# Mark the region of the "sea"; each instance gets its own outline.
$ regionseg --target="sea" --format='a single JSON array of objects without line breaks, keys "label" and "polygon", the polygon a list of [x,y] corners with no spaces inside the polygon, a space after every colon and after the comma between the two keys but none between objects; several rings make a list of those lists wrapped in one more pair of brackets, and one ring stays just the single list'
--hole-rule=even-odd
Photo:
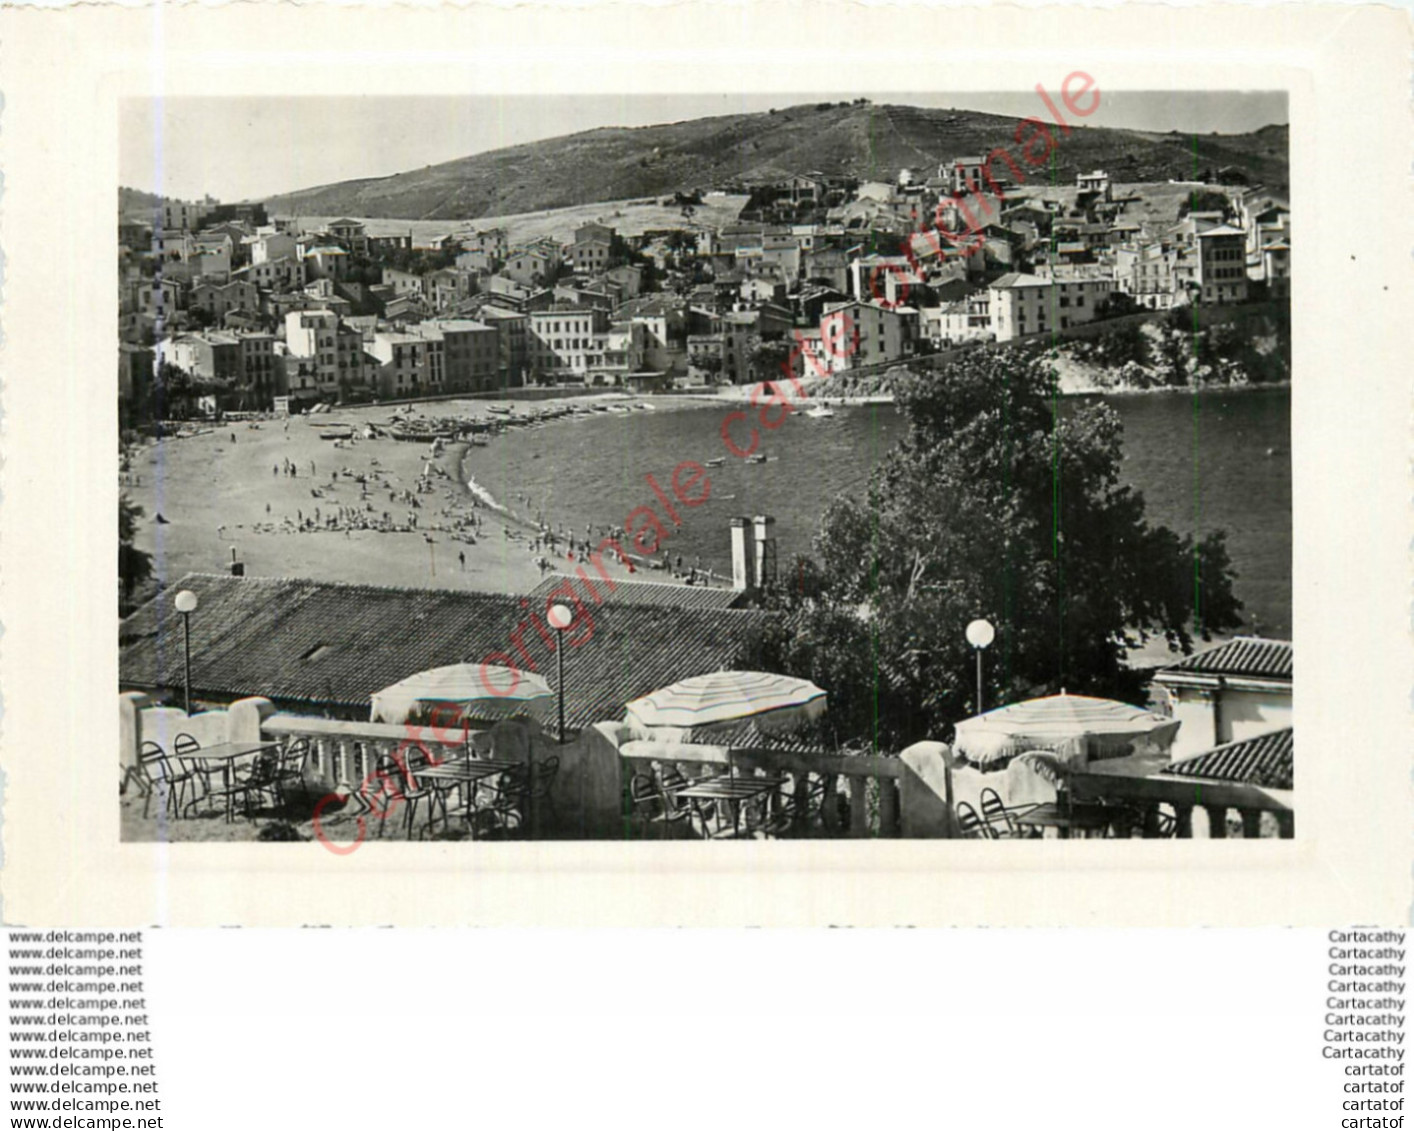
[{"label": "sea", "polygon": [[[683,522],[663,545],[672,559],[730,576],[730,518],[763,514],[774,516],[780,562],[810,551],[822,516],[833,499],[862,492],[872,469],[903,431],[900,413],[889,404],[836,409],[833,418],[790,417],[776,432],[760,431],[765,463],[748,463],[726,454],[719,431],[729,408],[716,405],[686,408],[659,397],[660,411],[631,410],[567,419],[511,434],[468,452],[463,474],[513,513],[582,535],[585,527],[618,527],[638,505],[652,505],[663,514],[645,477],[651,476],[671,497],[671,474],[681,460],[727,459],[711,469],[710,499],[693,509],[678,507]],[[1291,638],[1292,523],[1289,388],[1066,397],[1067,406],[1101,399],[1118,413],[1124,428],[1122,477],[1146,496],[1148,520],[1186,534],[1226,530],[1248,633]]]}]

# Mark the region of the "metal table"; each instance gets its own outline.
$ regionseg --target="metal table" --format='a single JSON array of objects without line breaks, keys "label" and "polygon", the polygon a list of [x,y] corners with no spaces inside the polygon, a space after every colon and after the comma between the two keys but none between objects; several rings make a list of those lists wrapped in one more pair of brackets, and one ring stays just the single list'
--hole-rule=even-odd
[{"label": "metal table", "polygon": [[[172,756],[182,761],[218,763],[222,774],[223,790],[226,800],[226,818],[228,822],[232,819],[232,804],[234,785],[234,763],[239,759],[279,750],[281,744],[277,741],[220,743]],[[185,807],[191,810],[201,798],[193,798]]]},{"label": "metal table", "polygon": [[453,789],[461,790],[471,787],[463,806],[469,814],[474,806],[477,788],[482,781],[526,766],[525,762],[497,759],[458,758],[408,769],[414,779],[433,782],[433,803],[429,806],[428,827],[429,833],[436,822],[434,807],[441,805],[443,824],[449,823],[447,796]]},{"label": "metal table", "polygon": [[740,832],[741,809],[744,803],[768,794],[773,802],[776,792],[785,781],[783,777],[753,777],[723,776],[696,782],[673,791],[676,798],[688,800],[705,827],[706,819],[701,810],[701,803],[705,801],[724,802],[731,809],[733,834]]}]

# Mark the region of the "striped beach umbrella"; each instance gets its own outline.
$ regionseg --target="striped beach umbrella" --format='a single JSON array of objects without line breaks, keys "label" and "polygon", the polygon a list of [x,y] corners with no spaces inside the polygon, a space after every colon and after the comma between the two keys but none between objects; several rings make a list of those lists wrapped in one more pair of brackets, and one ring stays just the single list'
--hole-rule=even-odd
[{"label": "striped beach umbrella", "polygon": [[1124,756],[1146,750],[1167,751],[1176,735],[1180,722],[1119,701],[1065,693],[1019,702],[978,715],[956,724],[955,750],[974,765],[989,766],[1005,762],[1019,754],[1034,750],[1051,750],[1063,764],[1077,764],[1092,759]]},{"label": "striped beach umbrella", "polygon": [[819,717],[826,708],[827,693],[809,681],[771,673],[739,671],[720,671],[683,680],[628,703],[626,710],[629,723],[645,728],[667,727],[705,731],[728,728],[750,719],[765,733],[785,733]]},{"label": "striped beach umbrella", "polygon": [[527,705],[551,698],[554,693],[544,679],[532,673],[499,666],[465,663],[431,669],[414,674],[373,694],[371,716],[373,722],[404,723],[417,711],[429,705],[464,707],[476,705],[484,709],[500,705],[500,710],[491,713],[509,716],[525,709]]}]

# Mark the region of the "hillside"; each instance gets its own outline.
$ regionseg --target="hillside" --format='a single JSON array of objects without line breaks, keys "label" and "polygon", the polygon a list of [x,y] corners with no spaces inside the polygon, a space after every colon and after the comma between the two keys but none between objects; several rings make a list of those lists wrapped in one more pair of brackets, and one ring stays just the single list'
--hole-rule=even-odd
[{"label": "hillside", "polygon": [[118,193],[118,210],[120,216],[137,215],[148,216],[162,204],[162,197],[158,194],[120,186]]},{"label": "hillside", "polygon": [[[471,219],[763,181],[807,170],[866,179],[891,178],[902,166],[932,172],[941,161],[1003,147],[1013,149],[1018,119],[968,111],[859,103],[819,104],[763,113],[724,116],[635,128],[604,128],[503,149],[387,177],[357,180],[303,190],[266,200],[271,212],[409,219]],[[1060,141],[1044,180],[1072,183],[1076,172],[1105,167],[1121,183],[1193,178],[1201,169],[1232,166],[1279,192],[1287,183],[1287,126],[1269,126],[1250,134],[1200,136],[1079,127]]]}]

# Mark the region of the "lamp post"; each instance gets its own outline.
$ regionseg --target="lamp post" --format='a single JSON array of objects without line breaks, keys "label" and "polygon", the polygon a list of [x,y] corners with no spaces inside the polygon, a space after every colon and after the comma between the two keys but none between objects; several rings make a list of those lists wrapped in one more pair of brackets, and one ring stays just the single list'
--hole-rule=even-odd
[{"label": "lamp post", "polygon": [[189,590],[182,590],[176,594],[174,601],[175,608],[183,616],[184,634],[185,709],[187,716],[191,715],[191,662],[190,639],[190,616],[198,606],[197,594]]},{"label": "lamp post", "polygon": [[966,626],[966,639],[976,652],[976,713],[980,715],[983,711],[983,651],[994,641],[995,633],[993,625],[985,619],[975,619]]},{"label": "lamp post", "polygon": [[573,612],[564,604],[556,604],[549,609],[547,615],[547,624],[560,635],[556,644],[557,666],[558,725],[558,738],[560,746],[565,744],[565,693],[564,670],[564,633],[573,623]]}]

